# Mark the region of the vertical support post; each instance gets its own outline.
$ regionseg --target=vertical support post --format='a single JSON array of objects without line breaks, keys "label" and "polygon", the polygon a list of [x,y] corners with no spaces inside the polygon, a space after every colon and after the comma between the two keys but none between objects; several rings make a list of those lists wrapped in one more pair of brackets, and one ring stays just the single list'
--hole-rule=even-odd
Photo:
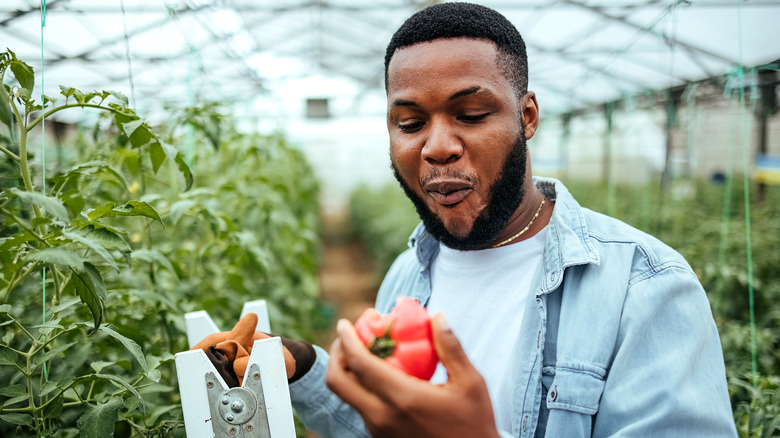
[{"label": "vertical support post", "polygon": [[605,114],[606,126],[604,134],[604,151],[603,178],[607,185],[607,197],[606,214],[610,216],[615,216],[615,198],[614,163],[614,156],[612,144],[613,124],[613,115],[615,106],[615,102],[609,102],[605,104]]},{"label": "vertical support post", "polygon": [[668,190],[672,177],[671,160],[673,147],[672,132],[673,128],[677,126],[678,122],[677,114],[680,94],[667,89],[666,96],[666,112],[665,135],[665,158],[664,167],[661,180],[662,196]]},{"label": "vertical support post", "polygon": [[561,175],[563,180],[568,180],[569,150],[571,134],[571,125],[572,113],[568,112],[561,116],[562,125],[561,136]]},{"label": "vertical support post", "polygon": [[[778,111],[778,105],[776,91],[778,81],[776,76],[776,72],[766,69],[758,71],[760,99],[760,104],[756,115],[758,119],[758,146],[757,153],[764,155],[768,153],[768,121],[769,117]],[[760,181],[758,185],[758,191],[757,195],[760,203],[765,198],[766,186],[765,182]]]},{"label": "vertical support post", "polygon": [[687,147],[686,165],[684,171],[685,177],[690,179],[694,174],[694,170],[697,166],[697,156],[695,151],[696,147],[697,124],[696,101],[696,95],[697,83],[691,83],[686,86],[683,96],[686,100],[687,134],[686,149]]}]

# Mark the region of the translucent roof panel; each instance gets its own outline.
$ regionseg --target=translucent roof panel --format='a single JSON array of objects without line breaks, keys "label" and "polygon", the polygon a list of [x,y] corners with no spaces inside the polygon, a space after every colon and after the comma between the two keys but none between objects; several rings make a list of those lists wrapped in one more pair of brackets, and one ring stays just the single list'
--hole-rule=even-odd
[{"label": "translucent roof panel", "polygon": [[[286,114],[302,110],[305,97],[332,98],[334,115],[355,115],[359,112],[382,113],[382,103],[375,97],[383,91],[383,62],[385,47],[395,29],[411,14],[434,1],[410,0],[138,0],[48,0],[43,30],[39,0],[3,0],[0,4],[0,45],[10,48],[40,72],[41,56],[45,65],[47,94],[56,94],[57,83],[84,89],[112,89],[132,95],[140,108],[163,112],[166,105],[181,106],[212,100],[242,104],[260,95],[273,98]],[[723,0],[499,0],[477,2],[499,10],[519,28],[527,44],[530,70],[529,87],[537,93],[544,115],[580,110],[633,93],[641,93],[735,72],[740,65],[752,67],[780,60],[780,0],[727,1]]]}]

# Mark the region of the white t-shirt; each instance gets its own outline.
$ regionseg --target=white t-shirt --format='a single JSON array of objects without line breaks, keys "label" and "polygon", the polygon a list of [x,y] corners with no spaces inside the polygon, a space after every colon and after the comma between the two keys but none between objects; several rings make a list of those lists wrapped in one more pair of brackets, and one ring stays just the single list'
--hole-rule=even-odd
[{"label": "white t-shirt", "polygon": [[[502,247],[475,251],[457,251],[440,244],[440,248],[431,268],[432,294],[428,304],[428,310],[431,315],[441,311],[461,343],[470,360],[486,381],[499,430],[511,431],[514,385],[511,378],[516,355],[513,349],[519,336],[523,313],[531,294],[530,290],[532,277],[542,257],[546,232],[546,228],[529,239]],[[440,363],[431,381],[435,383],[444,383],[447,379],[446,371]]]}]

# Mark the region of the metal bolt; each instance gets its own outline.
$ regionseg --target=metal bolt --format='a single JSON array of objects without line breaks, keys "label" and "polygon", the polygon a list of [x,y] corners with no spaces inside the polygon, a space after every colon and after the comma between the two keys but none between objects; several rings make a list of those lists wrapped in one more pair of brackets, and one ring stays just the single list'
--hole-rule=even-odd
[{"label": "metal bolt", "polygon": [[240,400],[234,400],[231,406],[231,410],[236,413],[239,413],[243,411],[245,406],[244,407],[244,403]]},{"label": "metal bolt", "polygon": [[253,426],[250,424],[249,424],[245,426],[245,430],[248,432],[251,432],[253,430]]},{"label": "metal bolt", "polygon": [[260,374],[256,372],[253,375],[253,379],[255,380],[259,380],[260,378]]},{"label": "metal bolt", "polygon": [[222,400],[222,404],[225,405],[229,404],[229,399],[226,395]]},{"label": "metal bolt", "polygon": [[234,421],[235,417],[231,414],[227,414],[226,416],[226,420],[230,422]]},{"label": "metal bolt", "polygon": [[231,435],[235,435],[237,433],[237,429],[235,427],[231,427],[229,430],[229,434]]},{"label": "metal bolt", "polygon": [[214,387],[214,383],[210,381],[208,382],[207,383],[207,388],[209,388],[209,389]]}]

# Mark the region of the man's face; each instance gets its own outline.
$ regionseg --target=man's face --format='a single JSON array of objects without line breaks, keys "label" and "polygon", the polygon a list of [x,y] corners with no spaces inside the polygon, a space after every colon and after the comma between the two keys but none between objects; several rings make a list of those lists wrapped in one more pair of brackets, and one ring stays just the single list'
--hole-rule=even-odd
[{"label": "man's face", "polygon": [[526,167],[526,148],[515,91],[497,64],[497,48],[492,42],[465,38],[435,40],[406,47],[397,51],[391,60],[388,71],[388,128],[390,136],[390,156],[396,176],[409,197],[414,203],[429,232],[446,245],[458,249],[477,249],[489,245],[503,228],[521,201]]}]

